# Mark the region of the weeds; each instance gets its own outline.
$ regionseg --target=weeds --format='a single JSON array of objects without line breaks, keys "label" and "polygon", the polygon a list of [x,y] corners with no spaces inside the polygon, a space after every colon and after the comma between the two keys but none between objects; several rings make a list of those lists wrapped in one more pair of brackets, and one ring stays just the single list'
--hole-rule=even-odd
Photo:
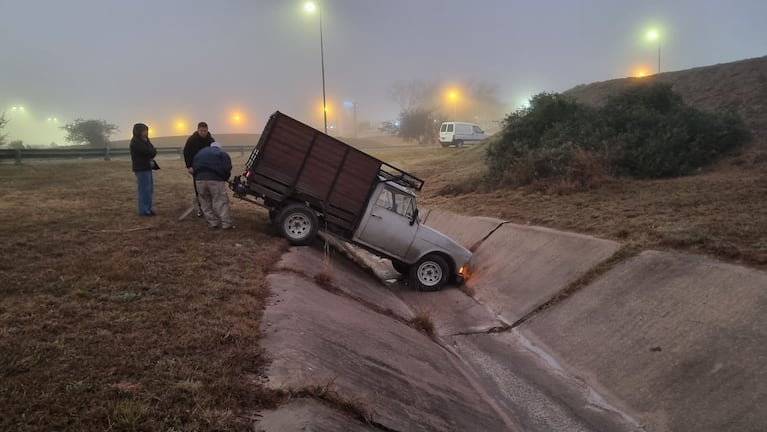
[{"label": "weeds", "polygon": [[433,323],[431,310],[423,309],[421,310],[417,310],[414,318],[409,321],[410,326],[426,335],[430,338],[434,340],[436,339],[436,334],[435,327]]}]

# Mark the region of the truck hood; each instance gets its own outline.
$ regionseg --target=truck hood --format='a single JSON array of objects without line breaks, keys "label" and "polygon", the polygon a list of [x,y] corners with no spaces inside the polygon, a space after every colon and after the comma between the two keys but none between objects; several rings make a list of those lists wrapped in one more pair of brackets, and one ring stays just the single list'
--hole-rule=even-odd
[{"label": "truck hood", "polygon": [[446,235],[428,226],[419,223],[419,227],[417,231],[415,240],[413,244],[414,248],[418,249],[418,255],[422,255],[429,252],[434,251],[441,250],[448,253],[455,260],[456,269],[462,267],[468,263],[471,258],[472,254],[469,250],[458,243]]}]

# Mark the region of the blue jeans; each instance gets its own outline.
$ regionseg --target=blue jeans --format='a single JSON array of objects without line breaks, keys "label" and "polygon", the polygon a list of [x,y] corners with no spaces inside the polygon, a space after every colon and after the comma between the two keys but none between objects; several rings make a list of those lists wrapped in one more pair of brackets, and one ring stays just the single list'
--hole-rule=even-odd
[{"label": "blue jeans", "polygon": [[154,214],[152,206],[153,182],[152,171],[150,170],[143,171],[136,171],[135,174],[137,180],[138,192],[137,200],[138,202],[138,215],[150,215]]}]

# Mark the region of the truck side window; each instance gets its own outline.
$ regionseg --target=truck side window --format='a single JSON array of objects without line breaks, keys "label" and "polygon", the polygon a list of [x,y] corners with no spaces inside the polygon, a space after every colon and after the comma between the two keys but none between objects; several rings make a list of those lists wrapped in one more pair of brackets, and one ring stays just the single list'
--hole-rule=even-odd
[{"label": "truck side window", "polygon": [[392,192],[387,189],[383,189],[376,202],[376,205],[387,209],[392,210],[394,201],[393,202]]},{"label": "truck side window", "polygon": [[482,129],[481,128],[477,126],[473,126],[473,132],[476,134],[482,134],[484,133]]},{"label": "truck side window", "polygon": [[410,218],[413,215],[412,197],[399,193],[395,193],[395,201],[396,205],[395,210],[400,215]]}]

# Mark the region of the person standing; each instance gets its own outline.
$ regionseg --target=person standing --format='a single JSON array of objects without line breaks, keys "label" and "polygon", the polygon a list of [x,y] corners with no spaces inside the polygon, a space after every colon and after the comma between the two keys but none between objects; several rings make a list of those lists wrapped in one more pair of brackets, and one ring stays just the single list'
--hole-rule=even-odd
[{"label": "person standing", "polygon": [[209,230],[220,228],[227,230],[236,228],[232,224],[227,184],[232,168],[231,158],[221,147],[217,142],[213,142],[207,147],[201,149],[195,156],[192,163],[195,182],[198,193],[198,200],[208,223]]},{"label": "person standing", "polygon": [[138,216],[155,216],[152,200],[153,192],[153,178],[152,176],[153,160],[157,152],[155,148],[149,139],[148,134],[149,130],[148,126],[142,123],[136,123],[133,127],[133,136],[130,143],[130,151],[132,163],[132,168],[137,180],[137,190]]},{"label": "person standing", "polygon": [[[183,152],[186,167],[189,174],[193,174],[193,160],[197,153],[202,149],[210,146],[215,141],[213,137],[209,132],[208,126],[206,122],[199,122],[197,130],[187,139]],[[197,217],[201,217],[202,215],[201,209],[198,197],[198,191],[195,189]]]}]

